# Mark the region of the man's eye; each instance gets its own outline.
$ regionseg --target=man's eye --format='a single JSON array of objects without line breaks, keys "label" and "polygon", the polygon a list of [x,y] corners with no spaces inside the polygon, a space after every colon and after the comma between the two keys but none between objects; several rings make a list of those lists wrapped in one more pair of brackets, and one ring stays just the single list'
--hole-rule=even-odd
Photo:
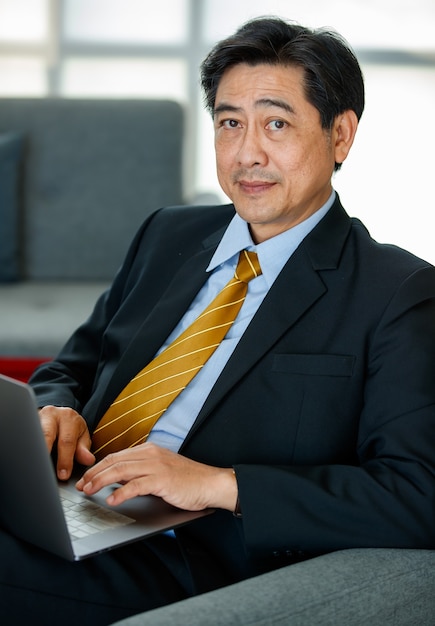
[{"label": "man's eye", "polygon": [[273,121],[269,122],[267,126],[272,130],[281,130],[286,127],[286,122],[285,122],[282,120],[271,120]]},{"label": "man's eye", "polygon": [[222,125],[227,128],[237,128],[238,126],[238,121],[233,119],[229,119],[223,121]]}]

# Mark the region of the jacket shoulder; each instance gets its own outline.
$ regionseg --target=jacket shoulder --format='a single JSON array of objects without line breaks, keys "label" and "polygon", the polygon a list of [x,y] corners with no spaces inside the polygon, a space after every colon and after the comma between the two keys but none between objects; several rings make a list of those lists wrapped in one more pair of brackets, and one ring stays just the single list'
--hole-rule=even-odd
[{"label": "jacket shoulder", "polygon": [[218,228],[227,224],[235,214],[235,210],[232,204],[224,205],[179,205],[166,207],[155,212],[152,217],[152,221],[157,224],[172,224],[177,223],[183,226],[204,226],[211,229]]},{"label": "jacket shoulder", "polygon": [[398,271],[412,272],[424,268],[429,268],[433,267],[430,263],[407,250],[391,243],[382,243],[373,238],[364,224],[358,218],[351,218],[351,235],[356,243],[362,248],[366,250],[366,254],[370,256],[371,260],[376,264],[381,264],[388,267],[394,267]]}]

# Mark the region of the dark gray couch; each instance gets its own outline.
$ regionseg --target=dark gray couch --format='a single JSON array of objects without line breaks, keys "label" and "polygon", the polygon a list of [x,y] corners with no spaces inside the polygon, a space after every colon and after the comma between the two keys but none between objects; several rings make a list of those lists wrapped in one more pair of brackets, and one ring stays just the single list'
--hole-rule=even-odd
[{"label": "dark gray couch", "polygon": [[0,355],[23,357],[53,357],[72,331],[89,313],[96,298],[111,281],[137,228],[150,212],[162,206],[182,203],[182,159],[184,123],[182,108],[176,102],[144,100],[97,100],[25,99],[0,99]]},{"label": "dark gray couch", "polygon": [[328,554],[294,565],[206,594],[117,622],[116,626],[174,626],[178,625],[201,626],[405,626],[435,626],[435,552],[420,550],[378,549],[353,549]]}]

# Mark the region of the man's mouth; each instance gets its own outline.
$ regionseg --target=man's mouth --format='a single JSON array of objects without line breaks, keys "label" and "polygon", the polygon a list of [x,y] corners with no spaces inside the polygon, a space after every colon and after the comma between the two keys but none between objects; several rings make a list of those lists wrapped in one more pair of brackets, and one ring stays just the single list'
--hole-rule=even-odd
[{"label": "man's mouth", "polygon": [[265,181],[261,180],[251,181],[242,179],[237,181],[237,183],[242,190],[246,193],[251,194],[258,194],[268,190],[276,184],[274,181]]}]

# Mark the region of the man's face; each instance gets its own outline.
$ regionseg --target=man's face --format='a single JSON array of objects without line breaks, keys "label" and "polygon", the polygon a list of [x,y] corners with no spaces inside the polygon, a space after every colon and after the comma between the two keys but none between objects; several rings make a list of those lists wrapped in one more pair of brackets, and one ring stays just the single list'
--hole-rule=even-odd
[{"label": "man's face", "polygon": [[289,229],[310,216],[325,203],[331,192],[331,179],[336,159],[336,136],[338,131],[334,127],[331,132],[322,128],[319,111],[305,99],[303,84],[303,70],[299,67],[262,64],[254,66],[240,64],[230,68],[224,73],[217,89],[214,115],[215,143],[218,179],[223,190],[232,201],[239,215],[249,223],[254,240],[258,243]]}]

